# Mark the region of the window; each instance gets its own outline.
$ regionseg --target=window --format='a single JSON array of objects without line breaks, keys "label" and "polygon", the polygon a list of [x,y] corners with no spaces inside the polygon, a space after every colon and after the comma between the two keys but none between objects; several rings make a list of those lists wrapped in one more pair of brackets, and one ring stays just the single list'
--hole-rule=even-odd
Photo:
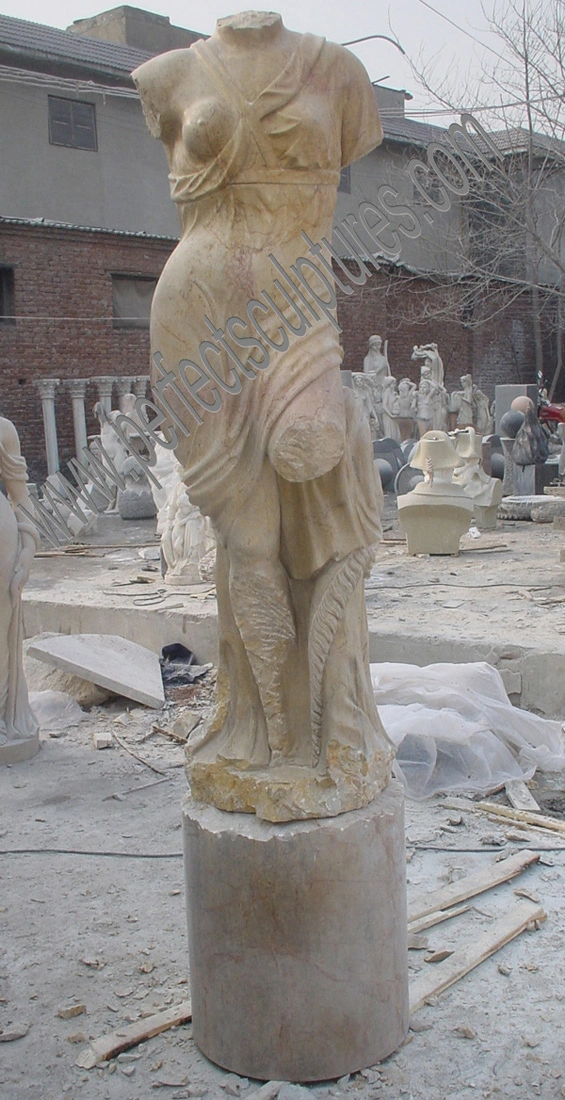
[{"label": "window", "polygon": [[114,327],[119,328],[148,328],[152,298],[157,282],[157,278],[129,275],[112,275],[112,296]]},{"label": "window", "polygon": [[338,191],[350,194],[351,192],[351,166],[347,166],[341,169]]},{"label": "window", "polygon": [[95,105],[90,103],[49,96],[48,100],[49,116],[49,140],[51,144],[92,151],[97,151],[97,142],[95,112]]},{"label": "window", "polygon": [[15,324],[14,293],[14,270],[10,267],[0,267],[0,324]]}]

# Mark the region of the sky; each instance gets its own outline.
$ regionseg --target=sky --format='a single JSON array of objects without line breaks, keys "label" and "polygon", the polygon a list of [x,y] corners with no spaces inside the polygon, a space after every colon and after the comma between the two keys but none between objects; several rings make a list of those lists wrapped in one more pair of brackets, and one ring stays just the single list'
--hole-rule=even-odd
[{"label": "sky", "polygon": [[[322,35],[341,44],[372,33],[395,36],[413,63],[424,57],[428,63],[434,59],[436,78],[450,71],[454,81],[461,86],[468,70],[476,81],[493,56],[484,46],[500,49],[499,43],[489,31],[481,0],[398,0],[392,3],[382,0],[277,0],[274,6],[290,29]],[[407,110],[414,116],[435,121],[434,114],[427,114],[434,107],[428,94],[418,87],[418,80],[408,60],[391,43],[375,40],[351,47],[366,67],[372,80],[380,80],[390,87],[405,88],[416,97]],[[64,28],[76,19],[92,16],[117,5],[114,0],[0,0],[1,14]],[[244,2],[239,9],[235,0],[209,0],[204,4],[189,0],[130,0],[131,5],[168,16],[173,24],[207,33],[212,33],[217,18],[245,9]],[[268,7],[257,4],[259,11]],[[459,25],[457,30],[448,20]],[[487,7],[494,0],[486,0]]]}]

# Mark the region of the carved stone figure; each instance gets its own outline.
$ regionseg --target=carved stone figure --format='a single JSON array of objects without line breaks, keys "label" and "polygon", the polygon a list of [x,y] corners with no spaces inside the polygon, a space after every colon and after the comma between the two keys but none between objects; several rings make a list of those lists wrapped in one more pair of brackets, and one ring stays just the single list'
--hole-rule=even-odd
[{"label": "carved stone figure", "polygon": [[424,481],[418,483],[412,491],[398,497],[399,524],[401,529],[406,535],[408,554],[458,554],[460,538],[468,528],[473,512],[473,504],[460,485],[453,481],[453,471],[464,465],[464,460],[458,454],[453,442],[444,431],[428,431],[420,440],[416,451],[409,461],[412,467],[424,471]]},{"label": "carved stone figure", "polygon": [[488,397],[474,384],[471,374],[464,374],[460,379],[462,389],[451,394],[449,407],[454,428],[474,427],[481,436],[491,433],[493,426]]},{"label": "carved stone figure", "polygon": [[215,548],[215,541],[210,521],[200,513],[199,509],[190,502],[185,485],[181,478],[180,466],[172,451],[157,446],[157,461],[154,467],[154,472],[161,488],[151,487],[157,510],[157,531],[161,538],[161,546],[165,568],[164,580],[167,584],[178,585],[198,583],[201,579],[198,567],[199,561]]},{"label": "carved stone figure", "polygon": [[385,438],[391,438],[396,440],[400,440],[400,431],[398,423],[399,409],[399,400],[396,391],[396,379],[390,375],[383,380],[381,392],[383,431]]},{"label": "carved stone figure", "polygon": [[398,414],[399,418],[412,419],[416,419],[417,391],[417,385],[408,378],[402,378],[398,384]]},{"label": "carved stone figure", "polygon": [[377,383],[373,375],[359,372],[352,372],[351,376],[353,391],[363,410],[364,414],[369,421],[371,426],[373,439],[381,438],[384,434],[383,422],[382,385]]},{"label": "carved stone figure", "polygon": [[388,341],[385,341],[383,353],[382,349],[382,338],[378,335],[373,335],[369,337],[369,349],[363,363],[363,372],[366,374],[374,374],[376,382],[381,383],[384,378],[391,375],[391,370],[388,360],[387,349]]},{"label": "carved stone figure", "polygon": [[483,530],[495,529],[497,508],[502,499],[503,493],[502,481],[488,476],[482,467],[482,436],[475,432],[473,426],[456,431],[451,435],[460,458],[464,459],[465,465],[454,470],[453,475],[454,482],[462,487],[469,498],[474,502],[474,517],[478,527]]},{"label": "carved stone figure", "polygon": [[380,490],[374,474],[369,427],[352,393],[341,385],[332,273],[328,249],[340,169],[378,145],[383,136],[371,84],[361,64],[346,50],[314,36],[288,32],[277,14],[252,12],[220,20],[211,39],[148,60],[134,74],[151,132],[163,141],[169,161],[172,195],[179,209],[183,234],[159,281],[151,307],[152,393],[178,434],[175,447],[190,498],[211,521],[217,540],[217,582],[220,649],[217,710],[205,729],[188,743],[188,774],[194,797],[223,809],[256,812],[268,820],[328,816],[368,804],[389,781],[393,749],[377,717],[370,680],[363,579],[380,533]]},{"label": "carved stone figure", "polygon": [[33,509],[27,488],[26,462],[21,455],[17,431],[9,420],[0,417],[0,476],[8,497],[0,494],[0,763],[13,763],[30,758],[39,749],[39,734],[38,725],[30,708],[23,670],[21,592],[28,578],[34,554],[39,542],[35,526],[31,518]]},{"label": "carved stone figure", "polygon": [[439,354],[437,343],[431,343],[426,345],[414,346],[411,360],[424,360],[423,366],[428,367],[431,373],[431,378],[442,387],[444,384],[444,373],[443,362]]}]

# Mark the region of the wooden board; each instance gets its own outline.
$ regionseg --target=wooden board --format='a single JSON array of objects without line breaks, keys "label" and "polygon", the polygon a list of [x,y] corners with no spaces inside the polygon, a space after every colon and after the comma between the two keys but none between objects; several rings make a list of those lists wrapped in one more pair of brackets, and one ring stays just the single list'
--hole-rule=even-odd
[{"label": "wooden board", "polygon": [[[408,920],[409,924],[431,913],[444,910],[490,889],[520,874],[539,859],[539,853],[524,851],[511,856],[480,871],[466,876],[462,879],[439,890],[433,894],[414,901],[408,911]],[[515,813],[519,811],[507,811]]]},{"label": "wooden board", "polygon": [[444,991],[501,948],[535,922],[542,922],[547,916],[541,907],[526,901],[513,906],[504,916],[497,920],[487,929],[474,935],[472,941],[467,945],[456,950],[447,960],[437,964],[433,969],[422,971],[410,986],[410,1012],[413,1013],[423,1006],[427,999]]},{"label": "wooden board", "polygon": [[409,923],[408,928],[409,933],[417,934],[438,924],[469,911],[470,905],[463,905],[461,906],[444,910],[436,911],[427,916]]},{"label": "wooden board", "polygon": [[191,1001],[185,1001],[177,1006],[133,1023],[92,1041],[90,1045],[83,1050],[74,1064],[84,1069],[91,1069],[101,1062],[115,1057],[120,1053],[174,1026],[180,1025],[190,1021],[192,1017]]},{"label": "wooden board", "polygon": [[478,809],[485,811],[498,817],[509,819],[511,823],[523,822],[534,826],[563,834],[565,834],[565,821],[560,820],[529,811],[506,807],[497,803],[493,803],[485,801],[480,801],[475,804]]}]

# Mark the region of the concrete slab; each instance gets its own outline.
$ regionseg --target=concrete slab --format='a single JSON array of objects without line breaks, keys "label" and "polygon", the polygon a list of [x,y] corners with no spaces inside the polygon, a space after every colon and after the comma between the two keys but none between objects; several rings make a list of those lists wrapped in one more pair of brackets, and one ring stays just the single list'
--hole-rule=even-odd
[{"label": "concrete slab", "polygon": [[120,694],[154,708],[162,708],[165,698],[158,656],[144,647],[115,635],[79,634],[75,635],[61,635],[41,640],[29,646],[28,651],[29,655]]}]

